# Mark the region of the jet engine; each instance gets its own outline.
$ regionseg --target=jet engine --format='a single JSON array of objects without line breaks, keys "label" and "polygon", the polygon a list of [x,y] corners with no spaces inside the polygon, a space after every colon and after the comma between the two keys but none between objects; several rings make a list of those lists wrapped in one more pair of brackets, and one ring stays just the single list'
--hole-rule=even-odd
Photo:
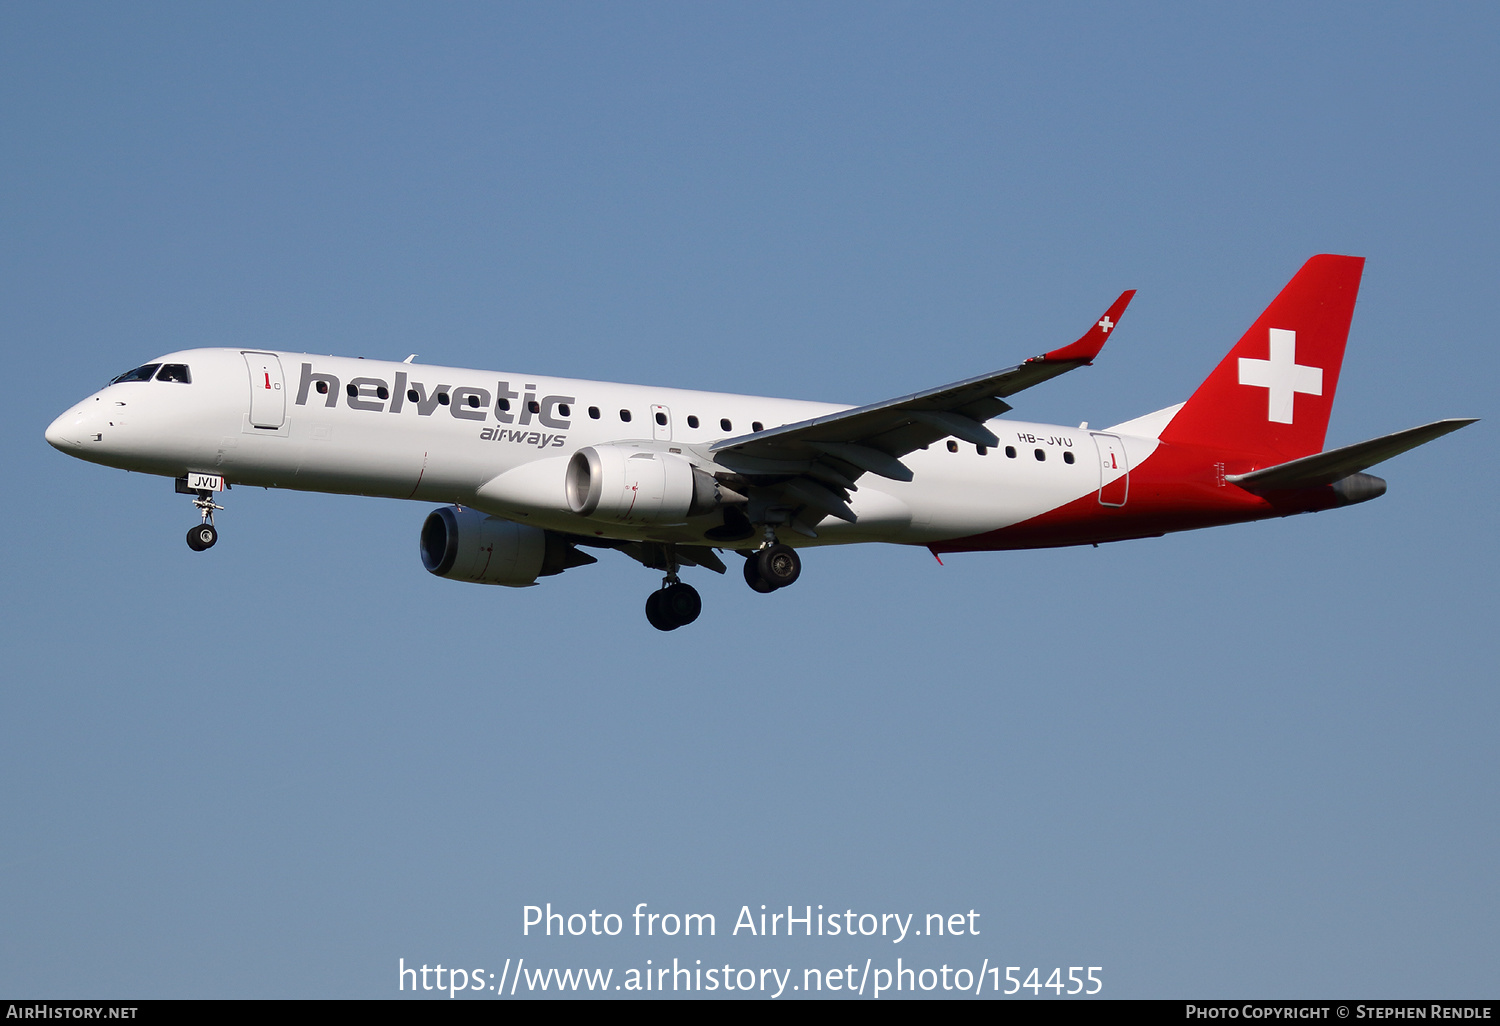
[{"label": "jet engine", "polygon": [[423,525],[420,537],[420,553],[425,568],[434,575],[455,580],[515,587],[529,587],[540,577],[555,575],[569,568],[598,562],[594,557],[580,551],[561,535],[466,508],[442,507],[430,513]]},{"label": "jet engine", "polygon": [[624,524],[653,524],[680,523],[692,516],[707,514],[723,505],[747,502],[745,497],[721,484],[710,474],[679,455],[617,445],[586,446],[571,457],[566,474],[566,495],[570,509],[576,514]]}]

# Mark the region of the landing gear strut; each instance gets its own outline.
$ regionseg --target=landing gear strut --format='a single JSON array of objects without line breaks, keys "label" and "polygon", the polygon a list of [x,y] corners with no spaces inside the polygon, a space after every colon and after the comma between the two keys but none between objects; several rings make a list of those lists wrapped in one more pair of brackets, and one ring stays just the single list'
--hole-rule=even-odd
[{"label": "landing gear strut", "polygon": [[699,593],[691,586],[680,581],[675,554],[669,546],[667,573],[663,580],[661,588],[650,595],[646,602],[646,616],[651,625],[660,631],[670,631],[694,622],[701,613],[702,603]]},{"label": "landing gear strut", "polygon": [[199,490],[193,502],[201,514],[203,522],[189,530],[187,534],[187,545],[195,551],[203,551],[213,546],[217,540],[217,531],[213,521],[213,514],[216,509],[222,511],[224,507],[213,502],[211,492]]}]

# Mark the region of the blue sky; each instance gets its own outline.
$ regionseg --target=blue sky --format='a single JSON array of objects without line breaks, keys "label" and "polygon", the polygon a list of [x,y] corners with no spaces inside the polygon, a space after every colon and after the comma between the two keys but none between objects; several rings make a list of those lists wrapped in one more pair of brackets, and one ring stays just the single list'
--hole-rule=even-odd
[{"label": "blue sky", "polygon": [[[0,415],[9,478],[0,616],[0,992],[17,996],[394,996],[397,959],[498,969],[506,958],[621,969],[681,959],[798,967],[904,956],[928,964],[1102,965],[1107,996],[1494,996],[1498,946],[1495,476],[1484,468],[1495,412],[1497,28],[1493,7],[1341,5],[90,5],[43,4],[0,10],[0,322],[11,385]],[[873,545],[811,553],[796,588],[768,597],[700,572],[706,612],[693,628],[658,636],[640,612],[654,575],[619,557],[519,591],[470,587],[424,574],[415,547],[426,506],[298,493],[234,491],[214,551],[198,556],[181,543],[193,511],[168,483],[70,461],[42,441],[47,422],[116,373],[161,352],[198,345],[257,346],[850,402],[872,401],[1008,365],[1073,338],[1125,287],[1141,291],[1098,364],[1020,396],[1018,417],[1115,423],[1184,399],[1303,261],[1319,251],[1369,258],[1328,442],[1344,444],[1448,415],[1487,419],[1386,465],[1387,496],[1345,511],[1091,549],[950,556]],[[909,913],[981,911],[982,936],[886,944],[724,936],[741,904]],[[550,901],[561,909],[713,911],[721,935],[705,941],[521,937],[521,907]]]}]

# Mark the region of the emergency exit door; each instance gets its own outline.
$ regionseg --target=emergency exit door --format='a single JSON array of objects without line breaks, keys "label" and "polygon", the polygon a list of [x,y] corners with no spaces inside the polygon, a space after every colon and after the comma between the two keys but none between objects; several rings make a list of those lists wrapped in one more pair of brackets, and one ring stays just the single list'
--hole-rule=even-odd
[{"label": "emergency exit door", "polygon": [[670,410],[662,405],[651,405],[653,439],[657,441],[672,441],[672,427]]}]

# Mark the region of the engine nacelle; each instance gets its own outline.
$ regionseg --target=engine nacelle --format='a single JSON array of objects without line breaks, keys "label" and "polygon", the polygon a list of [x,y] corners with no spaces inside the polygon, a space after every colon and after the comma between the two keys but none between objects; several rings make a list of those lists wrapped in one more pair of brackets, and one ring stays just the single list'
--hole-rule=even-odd
[{"label": "engine nacelle", "polygon": [[1363,502],[1382,496],[1387,491],[1387,482],[1378,476],[1361,473],[1355,473],[1334,482],[1331,486],[1337,498],[1337,505],[1344,506]]},{"label": "engine nacelle", "polygon": [[536,527],[517,523],[467,508],[444,507],[433,511],[424,522],[420,537],[420,553],[425,568],[434,575],[455,580],[515,587],[533,586],[538,577],[556,574],[570,567],[596,562],[595,558],[579,551],[560,536]]},{"label": "engine nacelle", "polygon": [[723,486],[711,475],[679,455],[619,445],[586,446],[571,457],[566,474],[566,494],[569,507],[575,514],[625,524],[653,524],[680,523],[692,516],[706,514],[726,504],[745,501],[745,497]]}]

